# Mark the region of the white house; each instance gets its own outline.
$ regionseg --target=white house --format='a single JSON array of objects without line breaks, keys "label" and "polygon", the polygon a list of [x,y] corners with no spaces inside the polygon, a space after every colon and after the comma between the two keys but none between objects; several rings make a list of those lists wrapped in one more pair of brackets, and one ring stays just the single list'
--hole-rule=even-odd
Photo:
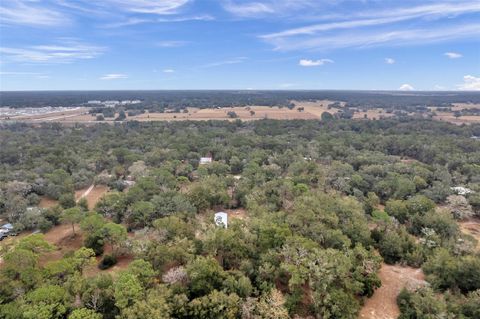
[{"label": "white house", "polygon": [[457,186],[455,187],[451,187],[451,190],[455,192],[458,195],[466,195],[474,192],[470,189],[465,187]]},{"label": "white house", "polygon": [[199,164],[202,165],[207,164],[212,162],[212,157],[201,157],[200,160]]},{"label": "white house", "polygon": [[228,228],[228,214],[224,212],[217,212],[214,217],[214,221],[217,226],[222,226],[220,227]]}]

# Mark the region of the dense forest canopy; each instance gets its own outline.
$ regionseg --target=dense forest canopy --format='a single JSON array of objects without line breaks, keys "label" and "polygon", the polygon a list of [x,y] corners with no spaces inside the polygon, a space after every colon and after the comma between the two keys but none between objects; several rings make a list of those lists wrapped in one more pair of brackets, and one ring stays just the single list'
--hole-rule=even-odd
[{"label": "dense forest canopy", "polygon": [[11,107],[15,108],[28,107],[62,106],[66,107],[83,105],[89,101],[96,100],[102,101],[109,100],[139,100],[143,103],[128,106],[132,108],[155,110],[169,108],[183,109],[187,107],[209,108],[216,107],[263,105],[267,106],[289,106],[292,100],[321,100],[344,101],[350,106],[367,108],[371,107],[400,109],[404,107],[423,106],[448,106],[452,103],[480,103],[480,92],[423,92],[419,91],[411,92],[387,91],[329,91],[325,90],[315,91],[266,91],[248,90],[178,91],[44,91],[0,92],[0,107]]},{"label": "dense forest canopy", "polygon": [[[371,121],[328,119],[321,121],[276,121],[134,122],[65,127],[55,123],[34,125],[18,123],[0,124],[0,215],[19,231],[48,230],[62,223],[71,226],[82,240],[82,247],[53,260],[41,259],[55,249],[40,233],[20,238],[17,244],[2,249],[3,263],[0,267],[0,318],[294,318],[356,318],[361,305],[381,284],[378,275],[381,262],[422,267],[429,284],[418,289],[402,291],[398,300],[403,318],[478,318],[480,313],[480,257],[474,238],[459,231],[458,221],[480,216],[480,140],[471,137],[480,136],[480,125],[458,126],[430,120],[398,119]],[[74,191],[93,184],[109,186],[110,191],[90,210],[83,200],[75,201]],[[107,270],[123,256],[131,256],[133,260],[126,268],[113,274],[99,270],[91,274],[91,263]],[[212,213],[225,210],[245,212],[238,218],[231,212],[228,228],[215,226]],[[58,205],[45,209],[37,207],[41,198],[57,200]],[[457,194],[452,187],[468,188],[469,194]],[[212,156],[212,163],[200,166],[199,159]],[[234,93],[219,92],[223,99]]]}]

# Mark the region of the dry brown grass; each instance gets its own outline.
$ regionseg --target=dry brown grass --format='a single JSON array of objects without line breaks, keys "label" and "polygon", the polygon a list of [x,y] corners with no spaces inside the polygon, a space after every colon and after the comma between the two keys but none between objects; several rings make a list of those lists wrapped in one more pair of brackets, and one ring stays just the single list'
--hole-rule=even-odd
[{"label": "dry brown grass", "polygon": [[480,104],[472,103],[453,103],[454,107],[451,109],[455,111],[456,110],[471,109],[480,108]]},{"label": "dry brown grass", "polygon": [[353,118],[356,119],[362,119],[379,120],[379,119],[392,117],[395,115],[392,113],[386,113],[385,110],[376,108],[378,109],[369,109],[365,111],[367,112],[358,111],[360,112],[355,112]]},{"label": "dry brown grass", "polygon": [[[264,106],[236,107],[211,108],[207,109],[191,108],[187,108],[188,113],[180,112],[154,113],[145,112],[136,116],[127,116],[126,121],[134,120],[143,122],[148,121],[175,121],[190,120],[194,121],[215,120],[227,120],[231,121],[236,120],[228,117],[228,112],[232,111],[236,113],[239,119],[246,121],[264,119],[293,120],[294,119],[320,119],[323,112],[328,112],[332,114],[338,113],[339,109],[335,108],[328,109],[328,105],[335,102],[330,100],[310,101],[294,101],[290,101],[296,105],[294,109]],[[77,123],[83,123],[89,125],[93,125],[97,123],[113,123],[118,114],[113,118],[107,118],[103,121],[96,121],[96,115],[88,114],[88,108],[81,108],[76,110],[51,113],[38,115],[20,116],[10,119],[24,121],[32,123],[55,122],[61,123],[67,126]],[[438,107],[429,107],[438,114],[432,118],[436,120],[448,122],[459,125],[464,124],[480,123],[480,116],[463,116],[459,118],[454,118],[453,111],[465,109],[480,108],[480,104],[455,103],[452,112],[448,112],[438,111]],[[394,113],[386,113],[384,109],[376,108],[363,111],[358,111],[354,113],[353,119],[363,119],[376,120],[385,118],[394,117]],[[297,110],[301,107],[305,108],[301,113]],[[340,101],[341,109],[346,104]],[[256,112],[251,115],[250,110]]]},{"label": "dry brown grass", "polygon": [[[298,119],[319,119],[322,113],[327,111],[333,114],[337,112],[337,109],[328,110],[328,105],[334,101],[301,102],[297,101],[291,101],[297,105],[294,109],[264,106],[236,107],[229,107],[205,109],[191,108],[187,108],[187,113],[182,112],[154,113],[147,112],[134,116],[127,116],[126,120],[145,121],[168,121],[191,120],[236,120],[228,117],[228,112],[232,111],[236,113],[239,119],[246,121],[264,119],[277,119],[281,120]],[[65,124],[82,123],[115,123],[114,118],[107,118],[103,121],[96,121],[96,116],[87,113],[89,108],[83,108],[73,111],[68,111],[37,115],[16,117],[15,120],[37,123],[46,122],[57,122]],[[299,111],[298,107],[303,107],[305,111]],[[252,115],[250,111],[255,111]]]},{"label": "dry brown grass", "polygon": [[467,124],[471,124],[480,123],[480,116],[469,115],[467,116],[463,116],[456,118],[453,113],[449,112],[436,112],[436,115],[432,118],[435,120],[447,122],[458,125]]}]

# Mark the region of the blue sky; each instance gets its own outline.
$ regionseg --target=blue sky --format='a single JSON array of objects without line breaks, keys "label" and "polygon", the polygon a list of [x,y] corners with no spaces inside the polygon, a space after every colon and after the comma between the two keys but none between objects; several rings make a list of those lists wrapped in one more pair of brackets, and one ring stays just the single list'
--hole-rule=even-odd
[{"label": "blue sky", "polygon": [[480,90],[480,1],[452,0],[420,1],[398,0],[126,0],[4,0],[0,2],[0,90],[163,89],[313,89],[420,90]]}]

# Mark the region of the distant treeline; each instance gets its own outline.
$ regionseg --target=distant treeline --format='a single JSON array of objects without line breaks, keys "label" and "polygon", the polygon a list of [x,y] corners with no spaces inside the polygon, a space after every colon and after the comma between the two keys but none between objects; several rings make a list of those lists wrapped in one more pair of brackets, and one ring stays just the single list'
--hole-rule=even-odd
[{"label": "distant treeline", "polygon": [[269,106],[292,107],[291,100],[329,100],[346,102],[347,107],[362,108],[372,108],[403,109],[420,108],[428,106],[440,106],[449,107],[453,103],[480,103],[480,93],[476,92],[409,92],[387,91],[266,91],[201,90],[203,91],[80,91],[0,92],[0,107],[11,107],[16,108],[27,107],[64,106],[64,107],[85,105],[88,101],[95,100],[105,101],[110,100],[140,100],[142,103],[125,106],[126,109],[134,109],[158,111],[163,111],[169,109],[181,110],[187,107],[209,108],[218,107],[264,105]]}]

